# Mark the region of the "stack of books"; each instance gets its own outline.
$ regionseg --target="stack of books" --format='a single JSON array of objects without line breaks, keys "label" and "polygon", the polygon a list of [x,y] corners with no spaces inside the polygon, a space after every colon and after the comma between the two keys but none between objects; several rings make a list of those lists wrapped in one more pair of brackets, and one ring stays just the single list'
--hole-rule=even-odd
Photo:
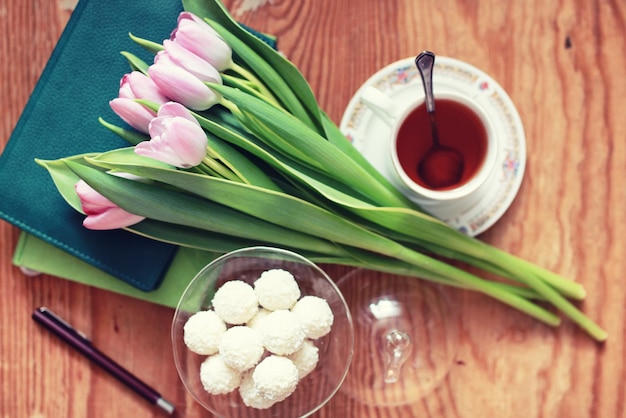
[{"label": "stack of books", "polygon": [[190,280],[214,255],[177,247],[147,239],[123,230],[109,231],[91,231],[82,226],[83,215],[75,212],[61,197],[46,170],[35,163],[35,158],[50,160],[88,152],[99,152],[128,145],[100,124],[99,116],[112,123],[123,123],[109,108],[108,101],[118,96],[120,78],[131,69],[120,51],[129,51],[150,62],[152,58],[129,38],[129,33],[158,42],[169,37],[182,7],[181,2],[169,0],[100,1],[94,0],[80,0],[75,9],[36,86],[0,159],[0,218],[20,228],[22,232],[14,256],[14,263],[22,267],[118,292],[173,307]]}]

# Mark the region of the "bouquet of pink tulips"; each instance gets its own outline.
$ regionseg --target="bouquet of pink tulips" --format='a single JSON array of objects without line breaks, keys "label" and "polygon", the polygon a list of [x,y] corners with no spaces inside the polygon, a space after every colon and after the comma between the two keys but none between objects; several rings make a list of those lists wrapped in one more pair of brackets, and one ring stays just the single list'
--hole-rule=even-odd
[{"label": "bouquet of pink tulips", "polygon": [[[154,53],[154,62],[149,64],[126,52],[131,71],[122,77],[118,98],[111,99],[110,106],[128,126],[122,127],[107,121],[101,123],[129,141],[130,147],[97,154],[74,156],[54,161],[38,161],[50,172],[60,193],[73,208],[87,215],[83,225],[93,229],[123,228],[151,238],[220,254],[251,245],[272,245],[289,249],[320,263],[334,263],[401,274],[484,293],[555,327],[561,321],[559,313],[545,307],[551,305],[598,340],[605,340],[607,333],[568,300],[585,298],[583,286],[461,233],[430,216],[408,200],[365,160],[320,108],[305,79],[290,62],[257,37],[236,23],[218,0],[184,0],[184,11],[170,38],[160,43],[132,36],[133,40]],[[440,260],[454,259],[500,277],[499,281],[488,280]]]}]

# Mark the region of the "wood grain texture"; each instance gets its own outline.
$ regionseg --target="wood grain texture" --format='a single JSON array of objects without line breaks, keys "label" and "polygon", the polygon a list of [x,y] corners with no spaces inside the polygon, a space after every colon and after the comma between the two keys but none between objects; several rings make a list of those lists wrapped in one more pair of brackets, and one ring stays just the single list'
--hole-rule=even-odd
[{"label": "wood grain texture", "polygon": [[[375,71],[396,60],[414,55],[424,48],[471,63],[491,75],[508,91],[522,118],[527,137],[528,163],[520,193],[503,218],[480,239],[583,283],[590,293],[580,307],[609,331],[609,341],[598,345],[568,322],[554,330],[481,295],[450,290],[460,309],[459,342],[452,367],[440,386],[414,404],[384,408],[369,407],[339,392],[315,417],[399,418],[412,416],[456,418],[489,417],[626,417],[625,310],[626,235],[624,174],[626,170],[626,42],[626,1],[532,0],[520,2],[445,0],[372,0],[350,1],[324,0],[275,0],[237,18],[257,29],[278,35],[280,48],[303,72],[324,109],[337,124],[354,91]],[[49,306],[91,336],[97,346],[151,384],[176,405],[178,417],[207,417],[177,379],[168,332],[173,310],[44,275],[28,278],[10,263],[18,235],[17,229],[0,222],[0,417],[157,417],[163,414],[33,323],[29,314],[39,305]],[[1,85],[0,140],[3,148],[76,2],[71,0],[0,0],[0,81]],[[330,276],[339,277],[346,269],[326,265]],[[225,5],[235,11],[244,0],[228,0]]]}]

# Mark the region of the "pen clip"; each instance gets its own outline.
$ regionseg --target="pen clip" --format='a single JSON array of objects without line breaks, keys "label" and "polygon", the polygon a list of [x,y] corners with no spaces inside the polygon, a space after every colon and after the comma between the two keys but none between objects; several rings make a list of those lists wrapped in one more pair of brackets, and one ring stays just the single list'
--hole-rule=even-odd
[{"label": "pen clip", "polygon": [[82,332],[78,330],[73,327],[66,321],[50,310],[45,307],[41,307],[36,310],[41,314],[45,316],[49,319],[55,322],[59,325],[66,329],[66,330],[75,334],[85,341],[91,343],[90,339]]}]

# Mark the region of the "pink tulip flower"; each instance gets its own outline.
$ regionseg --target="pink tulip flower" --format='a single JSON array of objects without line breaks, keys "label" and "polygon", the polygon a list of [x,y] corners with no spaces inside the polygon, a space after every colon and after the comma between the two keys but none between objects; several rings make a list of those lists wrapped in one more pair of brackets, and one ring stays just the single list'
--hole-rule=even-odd
[{"label": "pink tulip flower", "polygon": [[222,83],[221,75],[217,69],[208,62],[182,46],[170,40],[163,41],[164,50],[159,52],[155,58],[155,62],[166,60],[170,63],[180,66],[195,76],[203,82]]},{"label": "pink tulip flower", "polygon": [[114,112],[127,123],[134,128],[144,133],[148,133],[148,126],[150,121],[156,116],[155,112],[140,104],[134,101],[134,99],[145,99],[160,104],[166,103],[167,99],[151,79],[139,71],[134,71],[123,76],[120,82],[119,97],[110,101],[110,105]]},{"label": "pink tulip flower", "polygon": [[121,80],[120,83],[119,97],[134,99],[145,99],[160,104],[164,104],[167,100],[163,93],[159,89],[157,85],[147,76],[143,73],[138,71],[132,71],[132,72],[124,75]]},{"label": "pink tulip flower", "polygon": [[175,102],[169,102],[161,106],[156,117],[150,124],[149,128],[151,140],[142,142],[135,146],[135,154],[149,157],[180,168],[187,168],[199,165],[205,157],[208,142],[205,132],[197,121],[185,106]]},{"label": "pink tulip flower", "polygon": [[166,57],[161,56],[155,60],[156,62],[148,68],[148,73],[162,92],[170,99],[180,103],[192,110],[206,110],[222,99],[201,80],[188,71],[174,63]]},{"label": "pink tulip flower", "polygon": [[96,191],[83,180],[79,180],[75,186],[75,190],[80,199],[83,210],[87,216],[82,223],[86,228],[94,230],[106,230],[123,228],[140,222],[146,218],[127,212]]},{"label": "pink tulip flower", "polygon": [[171,34],[170,39],[208,62],[218,70],[223,71],[231,67],[232,63],[232,49],[218,33],[205,22],[191,13],[187,12],[183,12],[179,15],[177,28]]}]

